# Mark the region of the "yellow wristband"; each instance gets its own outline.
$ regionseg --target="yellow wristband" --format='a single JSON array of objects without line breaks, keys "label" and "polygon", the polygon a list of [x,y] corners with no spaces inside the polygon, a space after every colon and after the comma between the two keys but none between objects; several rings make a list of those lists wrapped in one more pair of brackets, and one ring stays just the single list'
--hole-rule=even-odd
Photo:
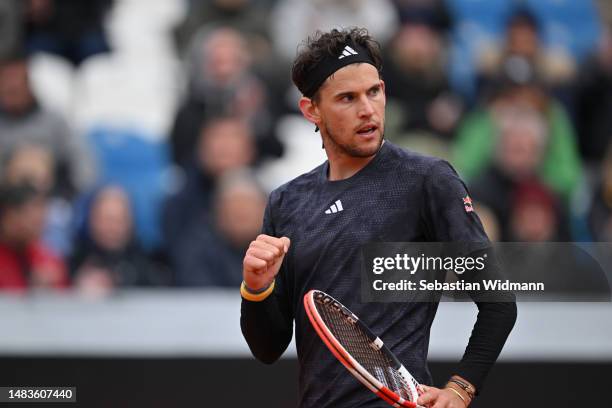
[{"label": "yellow wristband", "polygon": [[267,289],[260,293],[254,293],[250,292],[246,285],[247,284],[243,281],[240,288],[240,292],[242,297],[247,300],[256,302],[260,302],[264,300],[273,292],[275,285],[275,281],[272,282]]},{"label": "yellow wristband", "polygon": [[466,401],[465,397],[461,395],[458,391],[451,387],[447,387],[445,388],[452,391],[466,404],[466,408],[468,406],[468,402]]}]

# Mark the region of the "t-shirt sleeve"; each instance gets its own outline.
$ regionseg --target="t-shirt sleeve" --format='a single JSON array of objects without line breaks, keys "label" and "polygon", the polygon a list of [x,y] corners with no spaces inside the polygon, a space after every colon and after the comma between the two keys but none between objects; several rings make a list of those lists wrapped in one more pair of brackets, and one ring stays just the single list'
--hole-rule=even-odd
[{"label": "t-shirt sleeve", "polygon": [[[490,244],[480,220],[474,210],[468,189],[448,162],[440,160],[433,164],[426,178],[424,188],[424,220],[430,241],[453,242],[456,251],[459,247],[464,254],[480,254],[489,249]],[[516,320],[516,306],[511,295],[508,302],[481,302],[471,294],[478,307],[479,313],[466,350],[457,370],[458,374],[472,383],[479,392],[487,375],[495,362]],[[496,264],[489,261],[482,276],[491,276],[497,273]]]},{"label": "t-shirt sleeve", "polygon": [[489,241],[479,218],[474,210],[467,187],[450,164],[443,160],[437,160],[431,167],[424,181],[424,198],[423,215],[428,240],[432,242],[450,242],[473,243],[467,250],[469,252],[487,247]]},{"label": "t-shirt sleeve", "polygon": [[[274,292],[267,298],[260,302],[254,302],[242,299],[241,310],[241,329],[252,353],[260,361],[269,364],[277,360],[286,349],[290,342],[293,334],[293,315],[286,289],[285,279],[287,271],[286,263],[284,261],[276,278]],[[273,220],[273,201],[271,197],[265,211],[262,229],[262,233],[271,236],[276,236]]]}]

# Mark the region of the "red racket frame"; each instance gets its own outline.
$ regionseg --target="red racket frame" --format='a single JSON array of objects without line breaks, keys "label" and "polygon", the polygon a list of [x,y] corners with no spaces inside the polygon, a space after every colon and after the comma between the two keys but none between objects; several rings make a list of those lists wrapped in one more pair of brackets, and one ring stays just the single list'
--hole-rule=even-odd
[{"label": "red racket frame", "polygon": [[[330,296],[318,290],[310,290],[304,297],[304,306],[308,317],[313,327],[323,342],[332,353],[347,369],[354,376],[363,384],[374,393],[392,406],[396,407],[413,408],[424,408],[413,402],[406,400],[396,393],[384,385],[374,377],[352,357],[326,326],[316,308],[315,303],[315,294],[320,293],[328,297],[344,309],[344,313],[349,313],[364,330],[367,334],[371,334],[370,330],[347,308]],[[383,345],[384,351],[391,356],[393,360],[397,361],[397,358]]]}]

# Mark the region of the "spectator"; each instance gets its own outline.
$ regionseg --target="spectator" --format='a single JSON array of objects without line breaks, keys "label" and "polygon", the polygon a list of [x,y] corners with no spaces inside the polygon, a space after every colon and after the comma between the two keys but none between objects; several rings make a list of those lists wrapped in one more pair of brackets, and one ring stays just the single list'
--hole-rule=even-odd
[{"label": "spectator", "polygon": [[583,157],[596,167],[601,163],[607,147],[612,141],[612,82],[612,26],[604,30],[597,52],[587,60],[581,71],[576,94],[576,118],[580,149]]},{"label": "spectator", "polygon": [[175,245],[177,238],[183,234],[183,230],[190,226],[192,222],[208,212],[211,207],[211,198],[218,179],[229,172],[252,165],[255,155],[254,137],[248,125],[243,121],[236,118],[227,117],[215,119],[205,124],[200,131],[195,157],[196,161],[188,167],[184,186],[173,196],[167,200],[162,221],[165,241],[171,246]]},{"label": "spectator", "polygon": [[240,32],[247,37],[248,47],[258,57],[264,57],[270,53],[272,48],[267,30],[268,24],[268,6],[263,5],[257,0],[213,0],[209,1],[194,1],[188,2],[188,11],[185,18],[176,29],[176,37],[179,50],[183,52],[201,27],[225,26]]},{"label": "spectator", "polygon": [[386,49],[383,63],[388,102],[398,106],[390,111],[398,110],[399,130],[401,134],[419,132],[447,139],[451,137],[460,117],[462,108],[461,100],[451,90],[446,71],[445,39],[443,30],[444,26],[433,16],[409,13],[406,9],[403,16],[402,25]]},{"label": "spectator", "polygon": [[532,69],[527,64],[525,74],[521,79],[507,71],[500,80],[495,91],[484,108],[478,108],[466,117],[457,134],[453,149],[453,163],[468,181],[473,180],[491,161],[495,148],[495,129],[500,113],[507,110],[532,110],[545,119],[545,130],[548,135],[543,160],[538,170],[538,177],[565,200],[569,201],[582,176],[582,169],[577,147],[573,126],[563,107],[553,98],[549,96],[537,80]]},{"label": "spectator", "polygon": [[70,131],[64,118],[54,112],[49,111],[40,106],[33,93],[29,81],[27,60],[19,55],[0,62],[0,151],[5,152],[14,151],[20,144],[27,144],[40,146],[52,152],[55,165],[54,183],[53,192],[66,197],[72,197],[75,192],[86,184],[92,177],[92,170],[87,159],[85,150],[82,144]]},{"label": "spectator", "polygon": [[45,244],[57,254],[65,257],[71,252],[71,239],[72,205],[70,201],[61,196],[52,194],[55,183],[55,164],[53,156],[49,149],[41,146],[24,144],[17,147],[13,151],[7,152],[5,157],[2,161],[4,166],[0,172],[3,176],[4,181],[10,184],[30,184],[39,191],[47,195],[47,207],[44,230],[42,240]]},{"label": "spectator", "polygon": [[2,172],[4,180],[11,184],[20,184],[27,183],[31,185],[39,191],[49,194],[52,190],[55,183],[54,178],[55,171],[54,169],[55,165],[52,153],[44,147],[37,145],[21,144],[11,151],[6,152],[2,160],[3,167]]},{"label": "spectator", "polygon": [[[267,92],[266,104],[269,108],[273,123],[280,116],[296,109],[293,103],[288,103],[287,93],[290,86],[290,79],[287,73],[289,69],[289,63],[283,63],[270,38],[269,28],[271,3],[278,0],[213,0],[209,1],[195,1],[189,2],[187,15],[184,21],[177,27],[176,34],[177,42],[181,55],[185,54],[188,50],[188,45],[201,42],[200,38],[216,28],[225,27],[233,29],[242,35],[251,61],[251,69],[264,84]],[[280,154],[279,150],[275,150],[274,156]],[[277,144],[276,149],[281,149]],[[261,151],[267,152],[268,148]]]},{"label": "spectator", "polygon": [[149,286],[168,284],[168,278],[159,266],[150,261],[134,237],[131,203],[127,194],[122,188],[117,186],[107,185],[100,188],[92,194],[88,208],[86,224],[81,232],[75,245],[76,249],[70,261],[70,267],[75,287],[89,293],[107,293],[118,287]]},{"label": "spectator", "polygon": [[569,54],[559,49],[545,49],[540,38],[540,23],[535,15],[526,8],[518,8],[509,18],[502,48],[490,48],[482,51],[479,67],[479,87],[481,92],[487,90],[493,81],[493,86],[502,71],[510,69],[517,71],[519,75],[525,65],[530,65],[534,70],[537,76],[542,79],[545,86],[552,90],[554,95],[563,101],[569,103],[569,90],[576,74],[576,63]]},{"label": "spectator", "polygon": [[78,0],[28,0],[26,8],[25,28],[25,45],[29,52],[43,51],[55,54],[65,58],[76,66],[92,55],[109,51],[103,23],[104,16],[112,4],[112,0],[92,0],[85,2]]},{"label": "spectator", "polygon": [[221,28],[208,32],[202,32],[194,38],[192,52],[190,56],[189,87],[187,97],[178,111],[170,137],[174,161],[185,168],[192,159],[198,133],[203,123],[220,116],[234,116],[243,119],[254,129],[259,155],[268,154],[280,156],[282,148],[271,132],[270,115],[267,106],[267,97],[266,90],[261,81],[255,77],[251,69],[251,58],[244,39],[240,33],[230,28]]},{"label": "spectator", "polygon": [[[512,211],[510,223],[510,240],[517,242],[528,242],[530,245],[508,246],[508,256],[504,256],[504,269],[515,282],[543,282],[548,300],[561,301],[610,301],[610,288],[601,264],[586,251],[577,246],[568,244],[566,220],[559,210],[557,198],[543,185],[533,181],[527,181],[517,186],[512,197]],[[554,245],[541,243],[552,242],[564,242]],[[511,253],[520,248],[520,252]],[[541,293],[537,296],[541,299]]]},{"label": "spectator", "polygon": [[539,183],[531,181],[531,182],[522,183],[514,189],[512,200],[512,206],[510,218],[510,240],[520,242],[532,242],[565,241],[567,237],[563,235],[563,228],[566,224],[566,220],[561,219],[557,198],[552,194],[548,188]]},{"label": "spectator", "polygon": [[63,261],[44,245],[40,242],[44,223],[46,205],[45,196],[29,185],[16,185],[2,184],[0,188],[0,289],[23,291],[29,288],[65,288],[68,284],[68,278]]},{"label": "spectator", "polygon": [[[475,200],[489,208],[499,221],[500,231],[500,239],[504,241],[513,240],[512,225],[513,216],[516,209],[515,205],[522,204],[522,196],[517,192],[521,186],[535,184],[539,186],[538,171],[542,163],[548,142],[548,136],[544,121],[535,111],[510,109],[498,112],[499,131],[495,148],[495,157],[492,163],[471,185],[470,189]],[[555,217],[561,225],[564,221],[561,215],[561,202],[557,203],[555,199],[550,199],[556,203],[548,207],[559,211],[559,216]],[[554,196],[547,187],[541,187],[547,194]]]},{"label": "spectator", "polygon": [[221,286],[236,287],[242,280],[241,268],[244,251],[261,230],[261,221],[266,204],[266,196],[251,176],[242,172],[225,175],[218,185],[215,194],[212,214],[208,217],[203,213],[196,217],[178,238],[171,256],[175,270],[178,286]]}]

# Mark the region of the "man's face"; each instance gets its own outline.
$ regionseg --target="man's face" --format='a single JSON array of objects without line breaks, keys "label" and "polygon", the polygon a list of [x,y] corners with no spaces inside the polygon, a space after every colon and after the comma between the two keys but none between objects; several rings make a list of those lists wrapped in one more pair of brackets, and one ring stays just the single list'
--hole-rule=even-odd
[{"label": "man's face", "polygon": [[250,165],[255,155],[255,148],[252,134],[245,124],[234,120],[223,120],[209,127],[202,129],[197,153],[199,162],[205,172],[214,177],[218,177],[232,170],[238,169]]},{"label": "man's face", "polygon": [[6,65],[0,68],[0,107],[7,112],[15,114],[21,113],[29,108],[33,102],[33,98],[31,92],[28,78],[27,65],[23,62],[15,62]]},{"label": "man's face", "polygon": [[243,39],[240,34],[231,29],[219,29],[213,33],[204,45],[204,62],[202,75],[211,80],[220,86],[226,86],[237,78],[244,74],[244,71],[248,70],[249,62],[249,54]]},{"label": "man's face", "polygon": [[124,191],[116,187],[109,187],[100,192],[94,203],[89,218],[91,234],[94,241],[101,247],[108,250],[119,250],[124,248],[128,244],[131,237],[133,224],[129,198]]},{"label": "man's face", "polygon": [[257,189],[247,186],[242,186],[238,185],[230,188],[218,196],[216,202],[216,216],[217,227],[227,240],[237,247],[245,247],[249,245],[249,242],[255,239],[261,229],[261,221],[264,214],[266,203],[265,197]]},{"label": "man's face", "polygon": [[518,208],[514,209],[511,219],[511,227],[516,241],[537,242],[549,241],[554,238],[555,233],[556,219],[553,209],[536,202],[531,203],[525,203]]},{"label": "man's face", "polygon": [[536,57],[539,47],[539,41],[538,34],[535,28],[528,24],[524,23],[515,23],[508,29],[507,40],[508,44],[507,46],[510,53],[515,54],[522,55],[528,58]]},{"label": "man's face", "polygon": [[46,213],[46,201],[41,197],[36,197],[16,208],[8,209],[0,222],[0,229],[2,229],[4,239],[9,243],[17,247],[23,247],[40,238],[43,230]]},{"label": "man's face", "polygon": [[543,142],[539,140],[537,133],[532,129],[518,123],[503,130],[500,136],[500,155],[499,160],[501,166],[510,177],[517,179],[522,179],[530,176],[537,172],[537,170],[541,163],[544,150]]},{"label": "man's face", "polygon": [[384,132],[385,106],[384,83],[379,77],[378,72],[373,65],[365,63],[348,65],[335,72],[323,85],[319,91],[319,100],[315,104],[319,119],[317,124],[321,130],[326,148],[333,150],[342,155],[353,157],[369,157],[377,153],[382,143]]}]

